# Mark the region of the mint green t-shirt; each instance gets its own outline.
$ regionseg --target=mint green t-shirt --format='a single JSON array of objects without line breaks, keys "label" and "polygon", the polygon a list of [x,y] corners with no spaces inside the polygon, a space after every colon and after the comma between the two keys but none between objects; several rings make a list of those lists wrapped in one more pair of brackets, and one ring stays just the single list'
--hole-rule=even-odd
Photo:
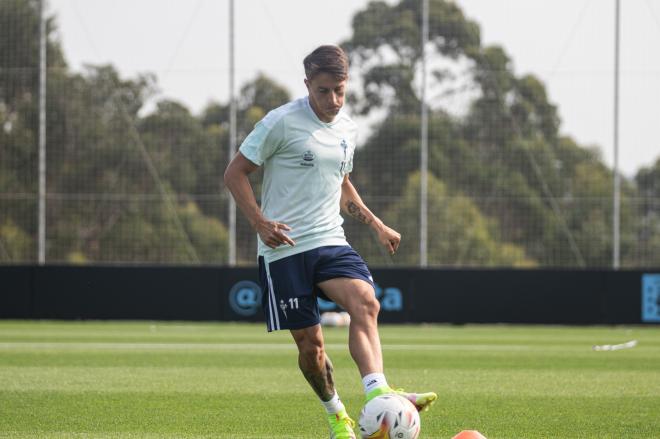
[{"label": "mint green t-shirt", "polygon": [[340,214],[341,185],[345,175],[352,171],[353,159],[357,136],[357,125],[344,113],[340,112],[331,123],[322,122],[313,111],[307,97],[291,102],[271,111],[258,123],[239,148],[240,152],[253,163],[264,168],[261,202],[261,209],[267,219],[285,223],[293,229],[288,234],[295,242],[296,246],[282,245],[272,250],[258,238],[258,253],[269,262],[322,246],[333,245],[348,245],[342,227],[343,219]]}]

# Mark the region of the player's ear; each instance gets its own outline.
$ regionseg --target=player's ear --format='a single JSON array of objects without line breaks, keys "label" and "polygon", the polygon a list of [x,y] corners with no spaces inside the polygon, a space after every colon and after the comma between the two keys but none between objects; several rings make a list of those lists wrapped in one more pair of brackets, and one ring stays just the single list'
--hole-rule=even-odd
[{"label": "player's ear", "polygon": [[309,92],[310,87],[310,83],[308,79],[306,77],[304,80],[305,85]]}]

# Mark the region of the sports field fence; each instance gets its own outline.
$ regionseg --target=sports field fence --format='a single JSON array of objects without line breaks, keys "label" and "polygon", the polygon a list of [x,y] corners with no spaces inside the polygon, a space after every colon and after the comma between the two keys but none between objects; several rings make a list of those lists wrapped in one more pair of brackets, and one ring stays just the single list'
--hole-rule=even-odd
[{"label": "sports field fence", "polygon": [[[186,2],[186,13],[172,18],[175,45],[170,46],[169,63],[141,65],[140,74],[125,74],[104,51],[113,34],[134,25],[156,42],[149,23],[129,21],[130,1],[113,2],[124,12],[106,17],[110,24],[96,28],[86,20],[84,2],[51,0],[45,3],[46,31],[44,47],[40,39],[40,0],[3,0],[0,4],[0,264],[34,263],[63,264],[229,264],[230,258],[229,195],[221,183],[230,145],[229,61],[222,59],[211,67],[173,68],[173,59],[185,58],[186,40],[200,33],[227,45],[230,2]],[[348,218],[344,224],[348,238],[367,261],[373,265],[451,267],[552,267],[605,268],[613,266],[613,170],[595,147],[580,145],[561,130],[559,109],[551,101],[542,81],[532,74],[517,74],[505,49],[482,44],[478,24],[462,13],[459,2],[430,0],[424,15],[425,0],[403,0],[391,2],[359,2],[349,33],[329,42],[343,45],[351,58],[351,91],[347,106],[362,128],[352,179],[369,208],[404,235],[399,253],[392,258],[385,254],[367,228]],[[660,163],[631,176],[621,176],[620,253],[621,267],[658,267],[660,263]],[[263,73],[246,76],[240,62],[250,55],[238,52],[236,60],[236,140],[238,145],[265,112],[295,97],[263,67]],[[235,46],[255,37],[285,43],[277,20],[258,32],[244,27],[246,8],[259,8],[265,15],[274,14],[274,5],[253,0],[235,4]],[[175,77],[192,84],[212,76],[218,89],[209,91],[205,104],[196,109],[182,97],[172,97],[158,87],[163,77]],[[72,29],[76,25],[103,64],[71,67],[61,37]],[[238,212],[235,233],[235,264],[255,265],[256,235]],[[284,48],[292,61],[285,67],[302,82],[303,70],[297,47]],[[77,22],[60,22],[58,12],[65,7],[74,7]],[[576,76],[612,74],[608,71],[574,72],[568,65],[556,74]],[[124,47],[135,58],[143,57],[144,43]],[[40,194],[40,144],[44,154],[44,190]],[[166,12],[166,5],[151,1],[154,10]],[[201,18],[212,12],[219,14],[213,22]],[[259,197],[260,175],[252,179]],[[425,30],[429,33],[425,49],[421,49]],[[425,185],[427,196],[425,203],[419,193]],[[419,245],[425,229],[426,246]]]}]

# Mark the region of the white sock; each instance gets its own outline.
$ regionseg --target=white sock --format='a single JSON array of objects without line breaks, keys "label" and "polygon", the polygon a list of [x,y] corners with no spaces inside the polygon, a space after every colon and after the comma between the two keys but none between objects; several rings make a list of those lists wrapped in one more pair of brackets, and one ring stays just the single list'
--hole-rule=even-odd
[{"label": "white sock", "polygon": [[381,387],[388,387],[388,385],[384,374],[380,373],[372,373],[368,374],[362,378],[365,394],[367,394],[374,389]]},{"label": "white sock", "polygon": [[335,414],[340,412],[345,409],[344,405],[339,398],[338,394],[336,390],[334,395],[329,401],[325,401],[321,400],[321,402],[325,408],[328,414]]}]

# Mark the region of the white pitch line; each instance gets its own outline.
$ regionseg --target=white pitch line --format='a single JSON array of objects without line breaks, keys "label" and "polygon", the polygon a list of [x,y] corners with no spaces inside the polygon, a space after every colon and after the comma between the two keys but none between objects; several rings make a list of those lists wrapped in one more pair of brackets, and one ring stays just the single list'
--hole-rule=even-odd
[{"label": "white pitch line", "polygon": [[[45,350],[51,349],[66,350],[219,350],[295,350],[295,345],[291,343],[137,343],[85,342],[0,342],[0,350],[24,349]],[[427,351],[442,350],[452,350],[473,351],[496,350],[504,351],[515,350],[528,350],[533,347],[526,345],[495,345],[473,344],[382,344],[384,350],[423,350]],[[347,344],[326,344],[326,348],[335,350],[348,349]]]},{"label": "white pitch line", "polygon": [[595,345],[591,348],[595,351],[612,351],[624,349],[629,349],[637,346],[637,340],[632,340],[625,343],[610,345]]}]

